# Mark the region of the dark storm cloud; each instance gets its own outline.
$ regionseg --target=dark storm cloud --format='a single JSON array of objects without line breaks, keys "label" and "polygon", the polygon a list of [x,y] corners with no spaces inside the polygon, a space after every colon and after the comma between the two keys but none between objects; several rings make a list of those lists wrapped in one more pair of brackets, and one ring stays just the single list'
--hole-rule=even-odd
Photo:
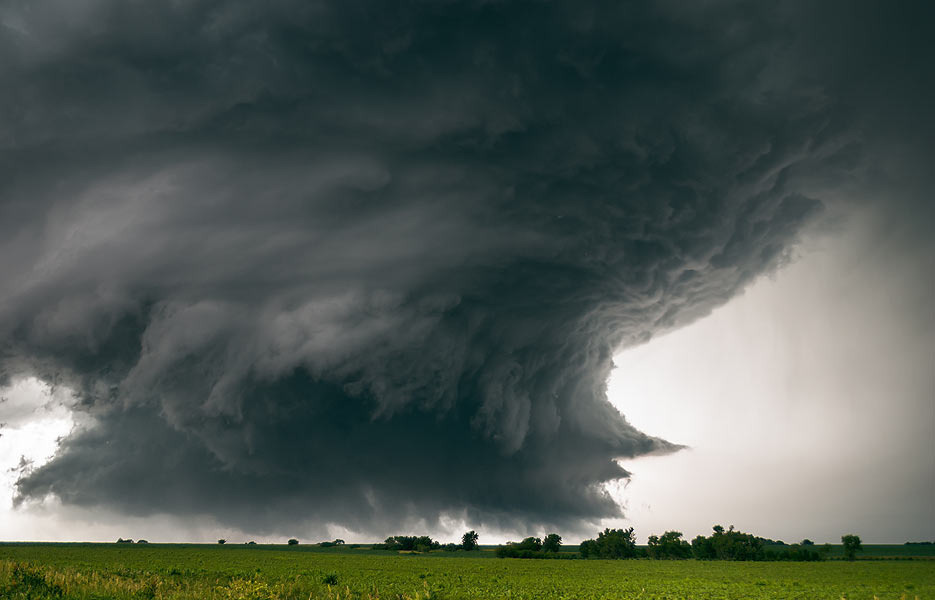
[{"label": "dark storm cloud", "polygon": [[242,528],[275,530],[298,520],[379,532],[406,520],[434,521],[444,513],[508,527],[547,524],[569,527],[620,512],[601,484],[628,475],[614,460],[678,448],[634,429],[606,400],[604,390],[615,350],[701,316],[783,261],[800,228],[820,210],[819,192],[852,175],[862,156],[858,138],[836,115],[843,101],[815,77],[821,65],[805,68],[798,14],[719,2],[694,9],[614,3],[579,4],[246,2],[130,3],[96,2],[6,3],[0,11],[0,195],[1,377],[33,375],[72,387],[96,426],[73,434],[55,459],[18,482],[23,498],[55,494],[68,504],[111,507],[132,514],[210,514]]}]

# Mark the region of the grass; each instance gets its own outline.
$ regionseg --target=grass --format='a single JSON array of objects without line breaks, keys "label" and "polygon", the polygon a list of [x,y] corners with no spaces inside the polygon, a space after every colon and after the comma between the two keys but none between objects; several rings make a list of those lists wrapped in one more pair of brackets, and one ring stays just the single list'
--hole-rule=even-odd
[{"label": "grass", "polygon": [[543,561],[483,558],[486,552],[450,556],[377,554],[365,549],[322,549],[312,546],[240,546],[73,544],[18,544],[0,546],[0,598],[14,600],[57,598],[90,600],[117,599],[214,599],[259,600],[290,599],[369,600],[496,599],[527,600],[552,598],[587,600],[607,598],[671,599],[798,598],[896,599],[935,598],[935,560],[830,561],[819,563],[741,563],[685,561]]}]

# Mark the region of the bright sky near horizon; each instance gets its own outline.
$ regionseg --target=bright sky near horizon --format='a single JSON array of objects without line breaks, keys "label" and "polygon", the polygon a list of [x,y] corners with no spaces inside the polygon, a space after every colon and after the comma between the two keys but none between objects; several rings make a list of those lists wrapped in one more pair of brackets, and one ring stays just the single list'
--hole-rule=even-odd
[{"label": "bright sky near horizon", "polygon": [[671,529],[708,534],[715,522],[792,543],[804,539],[836,543],[844,533],[857,532],[864,539],[886,544],[935,539],[935,405],[932,386],[933,322],[914,318],[925,314],[931,297],[916,282],[924,279],[925,259],[912,263],[890,261],[885,252],[865,244],[868,233],[859,220],[844,236],[822,236],[800,250],[800,259],[770,278],[762,278],[746,292],[698,322],[618,355],[607,395],[637,428],[690,447],[674,455],[642,458],[626,464],[634,476],[620,497],[626,502],[628,518],[643,536]]}]

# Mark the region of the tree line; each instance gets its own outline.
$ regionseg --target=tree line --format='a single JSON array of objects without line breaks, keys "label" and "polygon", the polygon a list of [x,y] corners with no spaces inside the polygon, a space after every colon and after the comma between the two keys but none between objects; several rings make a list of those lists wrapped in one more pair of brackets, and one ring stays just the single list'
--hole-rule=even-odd
[{"label": "tree line", "polygon": [[[503,558],[550,559],[562,558],[605,559],[639,559],[675,560],[682,559],[747,561],[819,561],[828,558],[832,549],[829,543],[818,548],[811,540],[806,539],[799,543],[790,545],[739,531],[732,526],[726,529],[720,525],[715,525],[710,536],[697,535],[691,542],[683,539],[680,531],[667,531],[660,535],[651,535],[645,548],[637,545],[633,527],[622,529],[605,528],[596,538],[582,541],[577,552],[561,552],[562,537],[554,532],[541,537],[528,537],[518,542],[509,541],[495,548],[496,557]],[[389,536],[383,543],[373,544],[371,548],[407,552],[456,551],[477,551],[479,535],[474,529],[464,533],[459,544],[454,543],[442,544],[429,536],[401,535]],[[857,552],[862,550],[861,539],[853,533],[841,537],[845,559],[854,560]],[[345,545],[343,539],[319,543],[322,548]],[[132,544],[134,540],[119,538],[117,544]],[[288,540],[287,545],[298,545],[299,541],[294,538]],[[225,544],[227,540],[219,539],[217,544]],[[917,542],[912,544],[931,544],[932,542]],[[140,540],[136,543],[145,544],[147,540]],[[246,545],[256,545],[252,540]]]},{"label": "tree line", "polygon": [[[749,561],[822,561],[830,555],[832,545],[826,544],[817,549],[811,540],[805,539],[801,543],[789,545],[739,531],[732,526],[727,529],[720,525],[715,525],[710,536],[697,535],[690,543],[682,538],[682,533],[678,531],[667,531],[660,536],[650,535],[646,547],[637,547],[633,528],[623,529],[606,529],[594,539],[584,540],[579,546],[579,555],[584,558],[623,559],[643,558],[669,560],[683,559]],[[863,550],[859,536],[850,534],[841,537],[847,560],[853,560],[857,551]]]},{"label": "tree line", "polygon": [[[637,546],[633,528],[621,529],[606,528],[593,539],[581,541],[577,553],[559,553],[562,538],[554,533],[546,536],[544,540],[534,537],[526,538],[520,542],[509,542],[496,548],[496,556],[506,558],[529,558],[644,559],[671,560],[686,559],[748,561],[818,561],[826,559],[830,554],[832,545],[828,544],[818,547],[807,538],[798,544],[789,545],[739,531],[732,526],[727,529],[716,524],[710,536],[698,535],[690,542],[682,538],[682,533],[678,531],[667,531],[660,536],[650,535],[646,547]],[[856,552],[863,549],[858,535],[849,534],[841,537],[846,559],[854,560]]]},{"label": "tree line", "polygon": [[[818,548],[811,540],[805,539],[800,543],[790,545],[739,531],[732,526],[726,529],[716,524],[710,536],[698,535],[690,542],[684,539],[680,531],[667,531],[661,535],[650,535],[646,546],[637,546],[634,528],[620,529],[605,528],[595,539],[582,540],[576,552],[561,552],[562,537],[554,532],[541,537],[528,537],[518,542],[509,541],[495,548],[496,557],[503,558],[546,559],[641,559],[674,560],[684,559],[750,561],[819,561],[828,558],[832,549],[829,543]],[[478,534],[472,530],[463,535],[461,544],[450,543],[443,545],[428,536],[390,536],[383,544],[375,544],[372,548],[402,551],[425,552],[436,550],[477,550]],[[849,534],[842,537],[845,558],[852,561],[862,548],[859,535]]]},{"label": "tree line", "polygon": [[409,552],[429,552],[433,550],[456,551],[473,551],[478,549],[479,534],[473,530],[463,533],[460,544],[450,543],[444,545],[428,536],[411,536],[403,535],[389,536],[382,544],[373,544],[371,548]]}]

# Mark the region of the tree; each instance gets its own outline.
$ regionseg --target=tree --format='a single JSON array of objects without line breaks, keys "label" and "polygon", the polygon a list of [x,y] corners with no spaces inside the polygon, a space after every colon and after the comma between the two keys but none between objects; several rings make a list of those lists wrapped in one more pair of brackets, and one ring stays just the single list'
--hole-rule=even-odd
[{"label": "tree", "polygon": [[688,558],[692,553],[692,547],[688,542],[681,539],[682,533],[677,531],[667,531],[661,537],[653,535],[649,537],[647,551],[650,558],[659,559],[677,559]]},{"label": "tree", "polygon": [[436,549],[440,548],[440,543],[431,539],[429,536],[389,536],[383,544],[374,545],[374,548],[378,548],[390,550],[427,552]]},{"label": "tree", "polygon": [[691,550],[695,558],[702,559],[737,560],[761,560],[765,558],[763,546],[763,540],[752,535],[735,530],[733,526],[726,530],[721,525],[715,525],[713,529],[713,534],[709,537],[698,536],[692,541]]},{"label": "tree", "polygon": [[632,527],[625,529],[606,529],[598,534],[597,540],[584,540],[579,547],[579,553],[585,558],[591,557],[616,559],[623,558],[635,558],[638,554]]},{"label": "tree", "polygon": [[220,545],[222,545],[226,543],[226,539],[218,539],[217,543]]},{"label": "tree", "polygon": [[520,542],[507,541],[506,545],[498,546],[495,551],[497,557],[502,558],[544,558],[544,554],[542,551],[542,539],[535,537],[528,537]]},{"label": "tree", "polygon": [[517,549],[520,550],[541,551],[542,547],[542,540],[537,537],[528,537],[520,542],[512,545]]},{"label": "tree", "polygon": [[580,555],[584,558],[593,557],[598,557],[599,551],[596,541],[592,539],[584,540],[579,544],[579,551]]},{"label": "tree", "polygon": [[711,539],[699,534],[698,536],[691,541],[691,551],[694,558],[701,560],[708,560],[716,558],[716,556]]},{"label": "tree", "polygon": [[478,542],[479,536],[477,532],[473,530],[471,530],[465,533],[464,533],[461,539],[461,547],[466,551],[472,551],[478,549]]},{"label": "tree", "polygon": [[814,542],[807,538],[801,541],[801,545],[804,546],[814,546]]},{"label": "tree", "polygon": [[288,540],[288,545],[298,545],[299,543],[299,541],[297,539],[293,538]]},{"label": "tree", "polygon": [[562,544],[562,539],[560,535],[553,533],[549,533],[544,539],[542,543],[542,552],[558,553]]},{"label": "tree", "polygon": [[842,536],[841,540],[844,548],[844,554],[847,560],[853,561],[855,558],[855,552],[863,550],[859,535],[851,534],[846,535]]}]

